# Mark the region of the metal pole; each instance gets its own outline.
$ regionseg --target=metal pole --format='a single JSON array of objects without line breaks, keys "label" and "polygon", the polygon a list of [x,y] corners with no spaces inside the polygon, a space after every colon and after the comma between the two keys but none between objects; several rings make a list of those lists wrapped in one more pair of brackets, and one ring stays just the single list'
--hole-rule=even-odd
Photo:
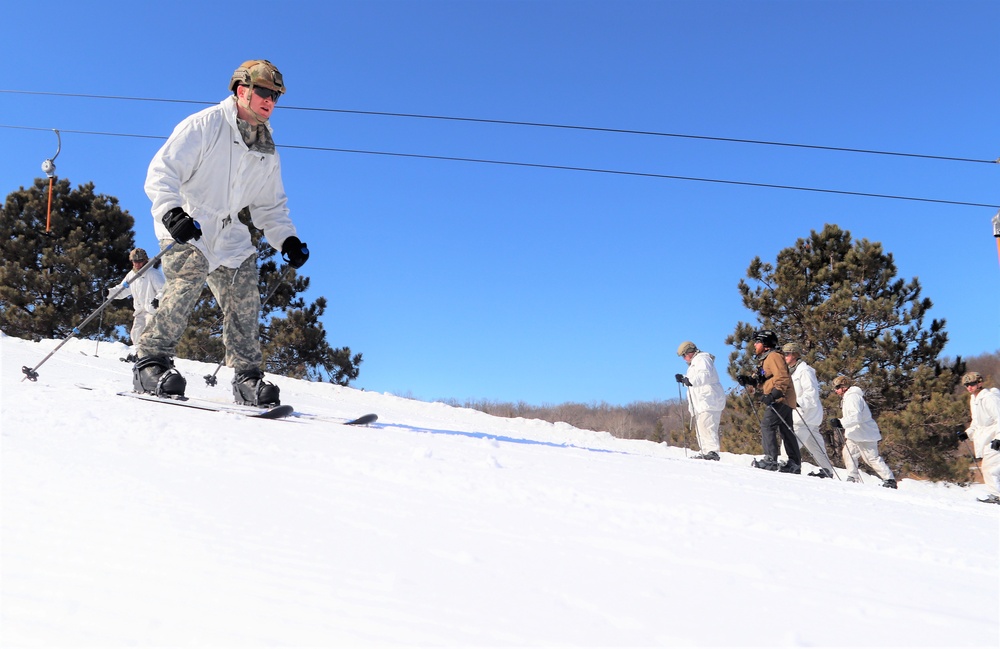
[{"label": "metal pole", "polygon": [[[107,298],[103,303],[82,322],[74,328],[70,334],[66,337],[34,367],[30,368],[23,366],[21,371],[26,375],[22,378],[22,382],[26,379],[33,381],[37,381],[38,375],[37,370],[42,365],[73,337],[80,333],[80,330],[101,313],[129,284],[123,283],[122,287],[112,295]],[[155,264],[163,255],[173,247],[174,243],[172,242],[152,258],[133,276],[133,280],[141,275]]]}]

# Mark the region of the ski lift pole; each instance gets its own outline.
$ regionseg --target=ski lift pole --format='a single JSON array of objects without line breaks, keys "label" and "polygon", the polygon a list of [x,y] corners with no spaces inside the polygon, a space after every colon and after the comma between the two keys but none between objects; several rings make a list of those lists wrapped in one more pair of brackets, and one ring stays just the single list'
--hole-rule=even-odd
[{"label": "ski lift pole", "polygon": [[1000,209],[997,213],[992,219],[993,231],[993,235],[996,239],[998,252],[998,258],[1000,258]]},{"label": "ski lift pole", "polygon": [[58,130],[53,129],[57,137],[57,150],[53,157],[44,161],[41,166],[42,170],[48,176],[49,180],[48,206],[45,232],[48,234],[51,230],[51,214],[53,194],[55,171],[56,167],[54,161],[61,151],[61,137]]},{"label": "ski lift pole", "polygon": [[[267,304],[275,294],[277,290],[284,282],[293,267],[289,265],[282,273],[272,289],[261,303],[261,307]],[[218,363],[214,371],[211,375],[206,375],[203,377],[207,386],[212,387],[217,386],[217,379],[216,377],[218,372],[224,364],[224,360]],[[219,324],[217,319],[216,324]]]},{"label": "ski lift pole", "polygon": [[[73,338],[80,333],[81,329],[96,317],[101,314],[104,310],[113,300],[117,299],[118,295],[128,287],[128,283],[124,281],[122,286],[112,295],[107,298],[102,304],[77,326],[73,329],[71,333],[67,336],[33,368],[23,366],[22,371],[25,375],[22,380],[28,379],[33,382],[37,380],[38,376],[37,370],[63,346]],[[170,243],[161,251],[147,262],[133,277],[133,281],[149,269],[168,251],[173,247],[174,243]]]}]

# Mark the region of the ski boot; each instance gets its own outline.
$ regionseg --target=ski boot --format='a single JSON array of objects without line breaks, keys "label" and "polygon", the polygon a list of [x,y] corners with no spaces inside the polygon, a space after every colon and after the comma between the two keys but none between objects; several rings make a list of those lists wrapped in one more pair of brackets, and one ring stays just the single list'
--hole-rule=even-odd
[{"label": "ski boot", "polygon": [[883,487],[893,489],[897,489],[897,484],[895,478],[891,478],[884,481],[882,484]]},{"label": "ski boot", "polygon": [[701,453],[692,457],[692,459],[719,461],[720,457],[718,453],[714,451],[710,451],[706,453]]},{"label": "ski boot", "polygon": [[780,473],[801,474],[801,469],[800,465],[790,462],[780,465],[778,470]]},{"label": "ski boot", "polygon": [[821,468],[817,471],[811,472],[807,475],[822,478],[833,478],[834,476],[833,472],[825,468]]},{"label": "ski boot", "polygon": [[990,504],[1000,504],[1000,497],[994,494],[990,494],[985,498],[976,499],[980,502]]},{"label": "ski boot", "polygon": [[171,358],[163,356],[150,356],[139,359],[133,367],[133,384],[135,392],[151,394],[160,397],[178,399],[183,398],[186,385],[186,380],[174,366]]},{"label": "ski boot", "polygon": [[272,383],[263,380],[263,371],[254,368],[237,372],[232,380],[234,399],[237,404],[264,407],[271,407],[280,405],[279,388]]},{"label": "ski boot", "polygon": [[755,459],[752,463],[753,467],[769,471],[776,471],[780,468],[775,458],[769,456],[765,456],[760,459]]}]

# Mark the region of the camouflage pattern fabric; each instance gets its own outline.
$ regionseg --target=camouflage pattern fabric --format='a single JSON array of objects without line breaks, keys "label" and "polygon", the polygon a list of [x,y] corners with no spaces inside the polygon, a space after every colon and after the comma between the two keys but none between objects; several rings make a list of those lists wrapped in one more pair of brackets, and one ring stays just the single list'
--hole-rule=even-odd
[{"label": "camouflage pattern fabric", "polygon": [[[162,258],[163,271],[167,281],[159,307],[137,344],[137,357],[158,356],[175,357],[178,342],[188,324],[188,320],[206,280],[224,315],[223,340],[226,351],[225,364],[237,372],[260,368],[263,360],[259,340],[260,299],[256,255],[251,255],[236,269],[220,266],[209,274],[207,258],[193,245],[176,243]],[[169,242],[161,242],[161,249],[167,246]]]}]

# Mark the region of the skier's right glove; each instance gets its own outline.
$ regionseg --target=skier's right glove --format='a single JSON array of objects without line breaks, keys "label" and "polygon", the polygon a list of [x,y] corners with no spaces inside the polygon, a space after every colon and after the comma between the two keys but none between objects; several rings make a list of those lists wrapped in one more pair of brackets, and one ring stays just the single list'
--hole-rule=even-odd
[{"label": "skier's right glove", "polygon": [[170,233],[174,240],[180,243],[186,243],[191,240],[198,240],[202,235],[200,228],[196,222],[180,207],[175,207],[166,214],[162,220],[164,225]]},{"label": "skier's right glove", "polygon": [[970,439],[967,433],[964,429],[960,428],[956,430],[956,436],[959,441],[964,441]]},{"label": "skier's right glove", "polygon": [[679,373],[675,375],[675,380],[679,383],[683,384],[689,387],[691,386],[690,380],[685,376]]},{"label": "skier's right glove", "polygon": [[762,400],[764,404],[769,406],[783,397],[783,392],[779,389],[775,388],[768,394],[763,396]]},{"label": "skier's right glove", "polygon": [[1000,451],[1000,439],[995,439],[990,442],[990,447],[995,451]]},{"label": "skier's right glove", "polygon": [[297,269],[304,265],[309,257],[309,251],[306,245],[299,240],[297,236],[288,236],[282,244],[281,252],[288,264]]},{"label": "skier's right glove", "polygon": [[836,418],[833,418],[830,420],[830,424],[833,428],[838,429],[843,429],[840,419]]}]

